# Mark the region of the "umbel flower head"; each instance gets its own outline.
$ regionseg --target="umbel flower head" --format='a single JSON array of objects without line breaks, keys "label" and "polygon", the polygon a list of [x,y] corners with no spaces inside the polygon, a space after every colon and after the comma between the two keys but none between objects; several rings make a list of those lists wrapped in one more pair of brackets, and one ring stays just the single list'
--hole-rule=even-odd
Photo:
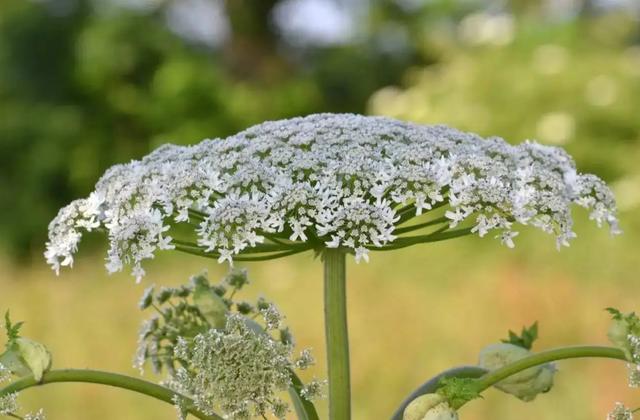
[{"label": "umbel flower head", "polygon": [[595,175],[578,173],[571,157],[561,149],[528,142],[514,146],[497,137],[485,138],[444,126],[423,126],[380,117],[368,117],[346,114],[319,114],[305,117],[263,123],[225,139],[206,140],[193,146],[164,145],[142,159],[110,168],[88,198],[77,200],[62,209],[50,225],[46,258],[55,270],[70,265],[83,232],[98,229],[107,232],[110,244],[106,266],[110,272],[121,270],[124,264],[130,264],[137,279],[144,274],[140,262],[153,257],[157,249],[175,249],[224,261],[268,259],[305,251],[341,247],[355,254],[356,260],[367,259],[369,250],[387,250],[474,233],[483,236],[492,231],[508,246],[512,247],[516,224],[533,226],[555,235],[559,247],[573,238],[571,204],[586,207],[597,224],[607,223],[617,232],[615,201],[609,188]]},{"label": "umbel flower head", "polygon": [[189,368],[179,367],[168,383],[170,387],[184,394],[192,396],[197,407],[204,412],[213,414],[212,407],[219,407],[226,418],[247,419],[257,416],[265,416],[269,413],[278,418],[284,418],[289,410],[288,404],[278,396],[278,392],[286,391],[291,385],[291,370],[295,368],[295,364],[292,360],[292,345],[275,340],[269,335],[251,329],[243,317],[237,314],[229,314],[225,329],[211,329],[204,333],[198,335],[190,342],[184,339],[180,339],[175,349],[175,356]]},{"label": "umbel flower head", "polygon": [[[314,359],[309,349],[302,349],[298,356],[294,355],[294,338],[283,322],[284,318],[274,304],[261,297],[254,303],[234,300],[240,290],[249,282],[246,270],[231,271],[221,282],[211,285],[205,274],[193,276],[189,283],[176,288],[161,287],[158,291],[153,287],[146,290],[140,302],[140,309],[153,309],[157,314],[144,323],[140,331],[135,366],[142,370],[146,362],[150,362],[156,374],[166,369],[168,376],[165,384],[180,394],[192,398],[196,408],[212,416],[215,410],[226,418],[241,419],[271,415],[277,418],[284,418],[290,410],[289,406],[280,396],[281,392],[294,389],[294,382],[299,388],[299,397],[310,400],[322,397],[324,381],[313,379],[305,383],[295,373],[314,365]],[[186,399],[177,396],[174,400],[180,419],[186,418]]]}]

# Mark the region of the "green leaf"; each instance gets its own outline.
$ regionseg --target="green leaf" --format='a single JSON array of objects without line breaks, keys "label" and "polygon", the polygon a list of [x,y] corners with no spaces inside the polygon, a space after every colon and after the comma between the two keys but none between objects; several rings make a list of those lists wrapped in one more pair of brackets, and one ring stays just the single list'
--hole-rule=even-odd
[{"label": "green leaf", "polygon": [[292,383],[288,390],[296,412],[296,414],[299,420],[320,420],[315,407],[312,402],[302,397],[301,392],[303,388],[303,384],[299,377],[291,369],[290,371]]},{"label": "green leaf", "polygon": [[617,309],[612,307],[608,307],[604,309],[612,315],[612,319],[616,320],[620,320],[623,319],[623,314]]},{"label": "green leaf", "polygon": [[216,294],[208,284],[201,282],[195,283],[195,289],[193,295],[193,300],[195,305],[204,319],[209,323],[211,327],[219,329],[224,328],[226,321],[226,315],[228,311],[228,307],[222,298]]},{"label": "green leaf", "polygon": [[505,340],[500,341],[504,343],[511,344],[530,350],[532,347],[533,343],[538,337],[538,323],[537,321],[529,327],[523,327],[520,336],[510,330],[508,331],[509,337]]}]

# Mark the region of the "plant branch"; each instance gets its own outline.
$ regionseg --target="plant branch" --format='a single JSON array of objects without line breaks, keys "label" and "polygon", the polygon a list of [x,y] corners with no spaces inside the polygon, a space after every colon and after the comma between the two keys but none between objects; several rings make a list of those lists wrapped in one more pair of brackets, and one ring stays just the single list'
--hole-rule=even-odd
[{"label": "plant branch", "polygon": [[222,420],[222,417],[215,415],[208,415],[195,408],[194,403],[191,399],[160,385],[137,378],[115,373],[94,370],[82,369],[61,369],[50,371],[44,374],[40,382],[36,381],[33,375],[23,377],[0,389],[0,397],[6,395],[33,387],[54,383],[91,383],[105,385],[124,389],[139,393],[165,402],[170,404],[174,404],[173,398],[177,396],[187,402],[187,412],[192,415],[201,420]]},{"label": "plant branch", "polygon": [[411,236],[409,237],[398,238],[388,245],[381,247],[377,247],[371,246],[367,248],[373,251],[386,251],[399,249],[422,243],[436,242],[468,235],[472,233],[472,228],[465,228],[449,231],[443,231],[440,229],[431,234]]},{"label": "plant branch", "polygon": [[[572,346],[548,350],[533,354],[527,357],[523,358],[490,372],[478,379],[476,384],[478,393],[480,393],[499,382],[513,375],[529,368],[555,361],[567,359],[592,357],[599,358],[607,358],[627,361],[625,354],[621,349],[615,347],[597,346]],[[460,408],[464,403],[452,407],[456,409]]]}]

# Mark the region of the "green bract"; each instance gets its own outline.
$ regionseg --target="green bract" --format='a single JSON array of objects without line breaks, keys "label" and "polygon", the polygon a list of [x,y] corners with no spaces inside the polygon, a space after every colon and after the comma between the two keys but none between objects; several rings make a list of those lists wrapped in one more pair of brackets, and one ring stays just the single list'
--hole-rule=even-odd
[{"label": "green bract", "polygon": [[[553,385],[553,380],[555,369],[552,364],[546,364],[529,368],[511,376],[507,379],[500,381],[495,387],[507,393],[511,394],[524,401],[531,401],[540,393],[548,392]],[[479,363],[480,366],[489,370],[494,370],[505,366],[516,361],[524,358],[532,354],[532,352],[522,347],[506,343],[500,343],[487,346],[481,351]]]}]

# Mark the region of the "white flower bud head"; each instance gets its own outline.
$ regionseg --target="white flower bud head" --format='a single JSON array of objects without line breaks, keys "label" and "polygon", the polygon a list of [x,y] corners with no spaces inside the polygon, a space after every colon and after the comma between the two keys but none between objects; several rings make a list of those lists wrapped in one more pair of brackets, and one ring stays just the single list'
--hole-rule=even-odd
[{"label": "white flower bud head", "polygon": [[419,396],[410,403],[405,409],[403,415],[403,420],[458,420],[458,415],[456,411],[451,408],[445,398],[438,394],[433,393]]},{"label": "white flower bud head", "polygon": [[[532,401],[538,394],[548,392],[553,385],[553,381],[555,372],[555,368],[551,363],[539,366],[529,368],[509,377],[495,385],[496,388],[504,392],[511,394],[524,401]],[[533,354],[529,350],[512,344],[504,343],[500,343],[487,346],[480,353],[479,366],[489,370],[494,370]]]}]

